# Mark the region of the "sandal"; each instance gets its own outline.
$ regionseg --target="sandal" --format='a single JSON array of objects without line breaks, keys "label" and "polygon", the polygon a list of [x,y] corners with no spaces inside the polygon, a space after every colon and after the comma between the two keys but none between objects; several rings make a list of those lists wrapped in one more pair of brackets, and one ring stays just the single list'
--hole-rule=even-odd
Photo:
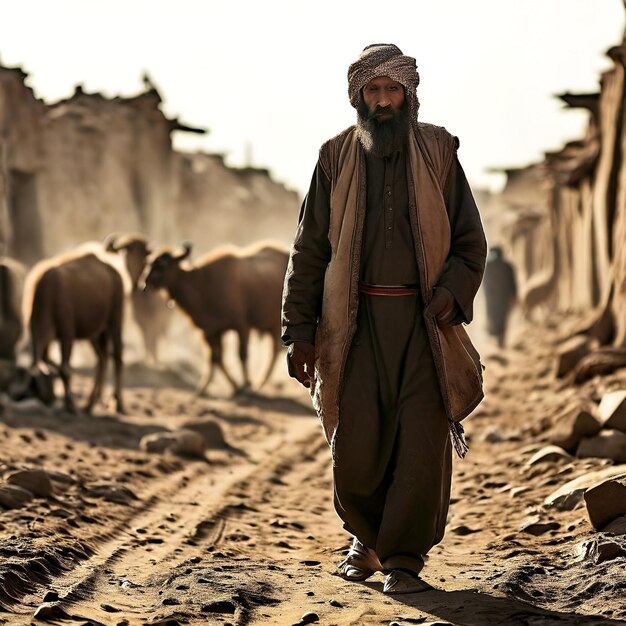
[{"label": "sandal", "polygon": [[338,564],[337,571],[337,575],[348,581],[364,581],[376,572],[382,570],[382,566],[378,558],[373,550],[364,546],[361,542],[354,538],[350,549],[345,559]]},{"label": "sandal", "polygon": [[434,589],[431,585],[422,579],[417,574],[404,570],[394,569],[389,572],[386,577],[384,582],[383,593],[391,595],[416,593]]}]

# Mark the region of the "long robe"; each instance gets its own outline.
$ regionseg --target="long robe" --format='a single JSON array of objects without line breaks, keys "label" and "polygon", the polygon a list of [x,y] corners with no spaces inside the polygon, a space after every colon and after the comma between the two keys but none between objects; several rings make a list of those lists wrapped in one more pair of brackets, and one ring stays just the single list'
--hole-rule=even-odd
[{"label": "long robe", "polygon": [[[394,297],[361,295],[360,297],[356,333],[347,361],[341,395],[339,427],[333,442],[335,506],[345,528],[367,546],[375,549],[385,569],[402,568],[418,573],[423,565],[422,556],[443,537],[448,506],[451,475],[451,453],[447,420],[422,314],[421,295]],[[405,154],[400,153],[389,159],[367,158],[367,204],[361,258],[360,278],[366,282],[393,285],[418,283],[419,277],[409,216]],[[300,229],[314,245],[318,262],[330,258],[330,245],[328,241],[328,210],[330,183],[319,163],[300,215]],[[446,205],[451,216],[463,215],[467,221],[476,220],[478,213],[460,164],[456,158],[445,185]],[[287,342],[302,340],[314,343],[316,318],[320,312],[314,299],[305,303],[295,302],[297,310],[303,303],[312,314],[287,325],[283,339]],[[310,294],[322,288],[311,273]],[[468,311],[468,301],[460,295],[458,304],[461,312]],[[464,288],[460,286],[452,293],[457,296]]]}]

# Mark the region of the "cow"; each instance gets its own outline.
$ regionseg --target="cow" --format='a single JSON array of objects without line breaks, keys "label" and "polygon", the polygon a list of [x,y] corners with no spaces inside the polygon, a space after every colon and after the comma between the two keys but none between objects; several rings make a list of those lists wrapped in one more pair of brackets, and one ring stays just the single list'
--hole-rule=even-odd
[{"label": "cow", "polygon": [[[187,241],[180,250],[164,248],[155,252],[146,268],[145,289],[163,288],[202,333],[211,353],[210,361],[198,389],[198,395],[204,394],[213,379],[216,367],[221,370],[236,392],[250,390],[251,386],[248,368],[248,347],[250,331],[255,330],[262,334],[270,334],[273,340],[273,349],[269,367],[258,388],[266,383],[273,369],[280,347],[280,315],[282,291],[290,249],[283,243],[272,241],[262,241],[245,248],[240,248],[230,245],[216,248],[190,266],[183,262],[190,256],[192,245]],[[242,365],[244,381],[241,388],[223,364],[222,337],[228,330],[234,330],[239,338],[239,356]]]},{"label": "cow", "polygon": [[50,344],[57,339],[60,345],[61,359],[59,371],[64,387],[64,399],[66,410],[74,412],[75,408],[70,389],[70,359],[74,342],[78,340],[87,340],[91,342],[97,357],[94,385],[85,409],[89,413],[101,396],[109,350],[112,350],[115,372],[115,398],[117,411],[123,414],[122,389],[122,331],[125,291],[129,290],[129,281],[115,265],[119,260],[113,255],[106,255],[101,245],[82,246],[74,251],[43,260],[33,267],[27,276],[24,297],[24,316],[29,330],[32,356],[31,372],[33,377],[50,371],[51,361],[48,354]]},{"label": "cow", "polygon": [[21,311],[22,296],[27,269],[21,262],[9,257],[0,257],[0,359],[15,363],[16,359],[16,350],[23,331]]},{"label": "cow", "polygon": [[145,291],[139,288],[139,281],[144,272],[151,249],[149,240],[141,234],[110,234],[105,241],[105,249],[110,252],[118,253],[124,251],[126,265],[132,284],[131,300],[133,313],[142,334],[146,353],[152,363],[158,363],[158,355],[157,351],[159,338],[165,335],[172,316],[172,312],[162,297],[155,291]]}]

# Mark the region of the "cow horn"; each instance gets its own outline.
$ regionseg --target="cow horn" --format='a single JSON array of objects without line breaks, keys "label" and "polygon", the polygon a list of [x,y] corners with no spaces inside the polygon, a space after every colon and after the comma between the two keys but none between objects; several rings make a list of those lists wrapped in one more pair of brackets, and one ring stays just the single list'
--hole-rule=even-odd
[{"label": "cow horn", "polygon": [[107,235],[103,243],[104,248],[108,252],[118,252],[119,248],[115,246],[119,235],[116,233],[112,233]]},{"label": "cow horn", "polygon": [[192,249],[192,243],[188,241],[184,241],[182,245],[183,251],[183,252],[175,258],[178,260],[183,260],[189,257],[190,254]]}]

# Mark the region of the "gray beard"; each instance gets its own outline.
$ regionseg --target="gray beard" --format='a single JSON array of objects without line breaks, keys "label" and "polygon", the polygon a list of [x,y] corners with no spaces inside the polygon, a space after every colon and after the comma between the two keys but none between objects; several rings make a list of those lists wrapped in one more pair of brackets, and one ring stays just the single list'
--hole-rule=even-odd
[{"label": "gray beard", "polygon": [[407,142],[409,130],[409,123],[408,108],[405,103],[398,111],[393,112],[393,119],[385,121],[377,121],[376,112],[372,113],[362,101],[357,108],[357,127],[360,141],[366,153],[379,157],[387,157],[403,150]]}]

